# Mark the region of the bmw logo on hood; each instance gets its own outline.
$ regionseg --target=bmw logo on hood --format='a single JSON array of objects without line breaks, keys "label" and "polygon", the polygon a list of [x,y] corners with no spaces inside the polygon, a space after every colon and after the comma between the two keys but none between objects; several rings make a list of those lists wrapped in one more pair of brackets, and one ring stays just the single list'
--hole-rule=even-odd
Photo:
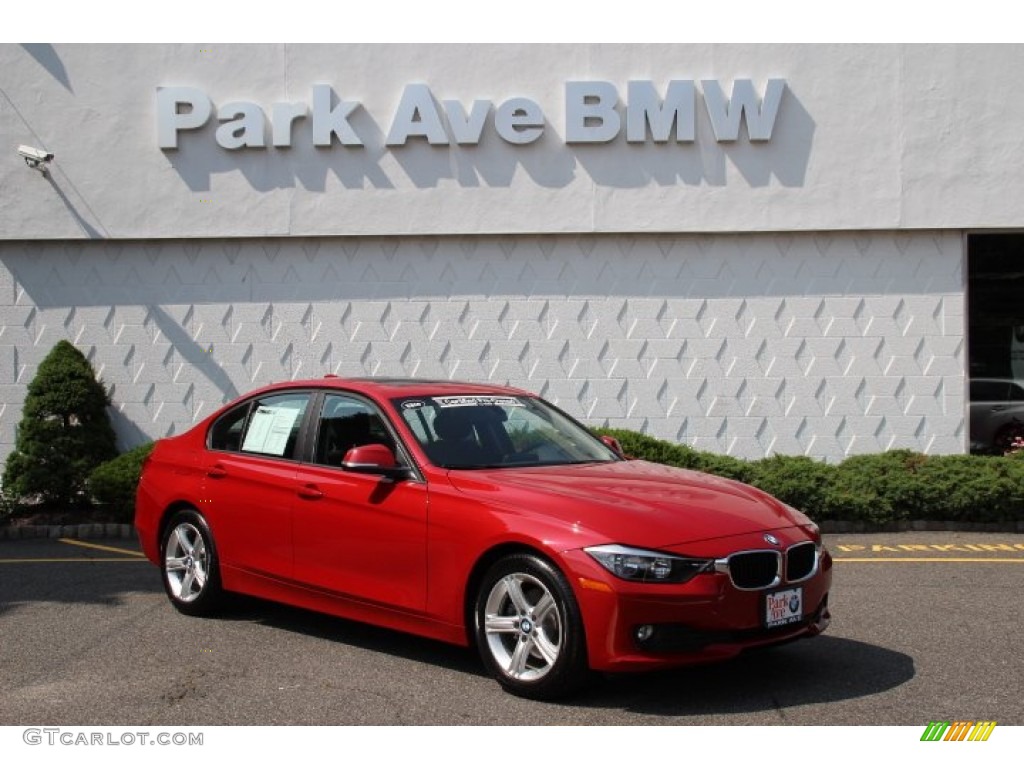
[{"label": "bmw logo on hood", "polygon": [[763,537],[766,542],[772,545],[779,546],[780,542],[776,537],[771,534],[766,533]]}]

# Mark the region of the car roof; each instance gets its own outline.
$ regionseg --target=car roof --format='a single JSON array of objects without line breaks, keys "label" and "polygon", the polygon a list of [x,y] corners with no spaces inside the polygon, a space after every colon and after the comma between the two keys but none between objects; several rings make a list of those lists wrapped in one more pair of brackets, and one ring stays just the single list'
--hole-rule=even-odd
[{"label": "car roof", "polygon": [[347,378],[328,375],[321,378],[280,382],[272,384],[255,391],[262,393],[280,390],[310,388],[347,390],[385,398],[420,397],[435,395],[486,394],[531,395],[527,391],[513,387],[489,383],[446,380],[390,377],[361,377]]}]

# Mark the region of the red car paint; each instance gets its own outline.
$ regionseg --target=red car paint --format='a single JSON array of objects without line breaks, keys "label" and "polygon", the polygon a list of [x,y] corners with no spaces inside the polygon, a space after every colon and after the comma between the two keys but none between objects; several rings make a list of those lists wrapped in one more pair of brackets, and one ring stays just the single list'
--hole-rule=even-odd
[{"label": "red car paint", "polygon": [[[326,378],[267,386],[234,401],[180,436],[159,440],[145,466],[138,490],[136,522],[146,557],[163,568],[162,546],[172,514],[187,507],[202,516],[216,545],[222,588],[464,645],[473,643],[471,615],[479,577],[497,554],[521,551],[536,555],[565,575],[582,617],[587,665],[594,670],[643,670],[727,658],[748,648],[817,634],[827,627],[831,561],[811,520],[755,488],[709,475],[616,457],[588,463],[454,470],[435,465],[415,433],[417,409],[446,396],[529,398],[521,389],[464,383]],[[389,477],[317,462],[327,417],[308,415],[290,456],[264,456],[237,448],[211,449],[211,425],[243,404],[280,393],[349,395],[377,411],[387,428],[387,441],[408,460],[408,477]],[[745,591],[734,586],[730,572],[705,572],[682,584],[633,582],[615,576],[583,548],[611,544],[717,561],[745,551],[779,551],[808,541],[816,544],[813,572],[798,583],[804,605],[800,622],[764,630],[764,593],[788,588],[786,583]],[[644,624],[699,637],[697,641],[673,639],[666,647],[644,648],[635,637]],[[346,454],[347,460],[385,455],[374,447]],[[244,429],[256,430],[251,414]],[[410,410],[408,422],[396,404]]]}]

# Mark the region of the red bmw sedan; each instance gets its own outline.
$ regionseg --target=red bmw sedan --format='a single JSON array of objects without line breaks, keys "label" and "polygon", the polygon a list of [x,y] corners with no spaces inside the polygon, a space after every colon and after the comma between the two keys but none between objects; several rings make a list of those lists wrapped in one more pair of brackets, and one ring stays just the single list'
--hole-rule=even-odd
[{"label": "red bmw sedan", "polygon": [[270,385],[235,400],[182,435],[158,441],[144,467],[137,494],[136,525],[147,557],[160,568],[168,598],[177,609],[192,616],[213,613],[230,593],[242,593],[476,648],[487,668],[507,691],[533,698],[556,698],[577,689],[592,671],[637,671],[729,658],[747,649],[819,634],[828,626],[831,561],[813,521],[758,489],[720,478],[625,458],[612,440],[600,439],[548,402],[519,389],[445,381],[327,378]]}]

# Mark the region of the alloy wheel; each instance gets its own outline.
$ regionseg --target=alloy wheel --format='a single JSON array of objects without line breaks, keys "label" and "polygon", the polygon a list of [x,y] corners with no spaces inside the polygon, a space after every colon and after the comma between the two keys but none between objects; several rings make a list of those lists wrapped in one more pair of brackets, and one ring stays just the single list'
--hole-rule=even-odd
[{"label": "alloy wheel", "polygon": [[209,563],[207,546],[204,537],[198,528],[190,522],[182,522],[173,528],[168,535],[165,551],[165,573],[168,587],[173,597],[185,603],[191,603],[202,595],[209,578]]},{"label": "alloy wheel", "polygon": [[496,663],[509,678],[519,681],[536,681],[548,674],[557,662],[562,649],[563,631],[563,620],[554,597],[546,585],[539,579],[524,573],[510,573],[494,583],[487,597],[483,625],[490,653]]}]

